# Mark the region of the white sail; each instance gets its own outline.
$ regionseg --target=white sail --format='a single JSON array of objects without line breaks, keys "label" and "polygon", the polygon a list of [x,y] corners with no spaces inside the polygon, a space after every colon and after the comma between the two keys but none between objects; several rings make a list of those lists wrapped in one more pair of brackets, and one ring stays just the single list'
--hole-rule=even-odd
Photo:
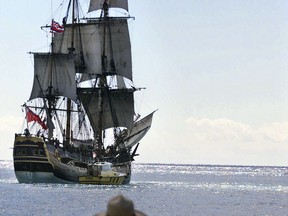
[{"label": "white sail", "polygon": [[[75,63],[79,67],[80,65],[81,71],[76,71],[83,73],[82,81],[88,80],[91,75],[104,74],[113,74],[122,76],[132,80],[132,71],[131,48],[129,33],[128,29],[127,20],[115,20],[109,24],[109,33],[107,28],[104,37],[104,21],[99,21],[94,23],[82,24],[78,24],[76,28],[75,26],[74,33]],[[64,33],[55,34],[53,39],[54,51],[57,53],[69,53],[68,48],[71,48],[72,34],[72,25],[67,25]],[[103,71],[102,59],[103,51],[104,49],[107,63],[106,71]],[[115,71],[109,64],[112,60],[113,59],[115,66]],[[110,39],[112,43],[109,43]]]},{"label": "white sail", "polygon": [[138,143],[146,134],[150,128],[152,123],[152,120],[154,112],[152,112],[152,113],[143,118],[138,121],[134,123],[133,127],[130,133],[124,141],[125,147],[130,148],[128,147],[132,147]]},{"label": "white sail", "polygon": [[[128,0],[108,0],[109,7],[116,8],[121,8],[126,10],[127,12],[128,10]],[[90,3],[88,12],[90,12],[102,9],[103,8],[103,4],[105,0],[90,0]]]},{"label": "white sail", "polygon": [[[127,91],[110,91],[108,92],[104,90],[103,91],[99,90],[91,90],[93,91],[83,89],[79,89],[78,94],[79,97],[84,106],[91,123],[94,131],[97,131],[114,127],[125,127],[130,130],[133,125],[134,107],[134,103],[133,92]],[[100,121],[103,127],[99,128],[99,123]],[[99,104],[102,102],[102,105]]]},{"label": "white sail", "polygon": [[67,97],[75,101],[76,101],[76,91],[75,72],[75,68],[73,58],[74,57],[68,54],[34,53],[34,78],[32,92],[31,90],[30,100],[41,97],[46,97],[49,93],[49,89],[51,89],[51,93],[57,96],[62,96]]}]

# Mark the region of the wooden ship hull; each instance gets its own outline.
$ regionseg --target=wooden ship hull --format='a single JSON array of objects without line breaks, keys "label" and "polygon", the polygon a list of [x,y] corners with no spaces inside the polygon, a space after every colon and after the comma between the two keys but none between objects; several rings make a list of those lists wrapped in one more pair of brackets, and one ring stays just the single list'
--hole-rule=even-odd
[{"label": "wooden ship hull", "polygon": [[[87,168],[89,163],[85,162],[81,162],[65,156],[63,151],[57,149],[53,146],[45,142],[42,137],[32,136],[27,136],[19,134],[15,136],[14,149],[13,153],[15,174],[19,183],[59,183],[63,184],[76,183],[86,184],[115,185],[129,184],[131,177],[131,163],[130,161],[120,164],[115,164],[114,168],[116,172],[121,169],[121,174],[110,176],[92,175],[89,173]],[[126,173],[122,173],[125,169]]]}]

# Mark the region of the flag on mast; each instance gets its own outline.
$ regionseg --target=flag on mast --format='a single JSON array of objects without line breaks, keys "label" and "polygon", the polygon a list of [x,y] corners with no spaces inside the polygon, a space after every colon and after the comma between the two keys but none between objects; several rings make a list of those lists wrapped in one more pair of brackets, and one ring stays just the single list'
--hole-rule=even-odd
[{"label": "flag on mast", "polygon": [[48,129],[48,128],[44,122],[45,121],[42,121],[40,117],[32,111],[26,106],[25,105],[26,115],[26,119],[28,123],[34,121],[41,125],[41,126],[44,130]]},{"label": "flag on mast", "polygon": [[52,19],[51,28],[52,31],[55,32],[59,33],[64,32],[64,26],[59,24],[58,22],[54,21],[54,19]]}]

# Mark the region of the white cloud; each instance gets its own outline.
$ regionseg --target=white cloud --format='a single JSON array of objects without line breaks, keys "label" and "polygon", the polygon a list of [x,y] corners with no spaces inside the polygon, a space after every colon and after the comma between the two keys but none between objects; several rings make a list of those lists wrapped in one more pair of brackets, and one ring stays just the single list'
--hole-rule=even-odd
[{"label": "white cloud", "polygon": [[267,139],[276,142],[287,142],[288,140],[288,122],[276,122],[269,125],[264,126],[260,128],[259,129],[260,133],[262,134],[264,139]]},{"label": "white cloud", "polygon": [[253,127],[247,124],[246,124],[223,118],[219,119],[207,119],[209,118],[197,119],[192,117],[186,120],[188,128],[190,134],[189,135],[191,139],[195,139],[201,141],[220,141],[243,142],[262,142],[266,141],[279,142],[288,142],[288,122],[277,122],[267,125],[259,127]]}]

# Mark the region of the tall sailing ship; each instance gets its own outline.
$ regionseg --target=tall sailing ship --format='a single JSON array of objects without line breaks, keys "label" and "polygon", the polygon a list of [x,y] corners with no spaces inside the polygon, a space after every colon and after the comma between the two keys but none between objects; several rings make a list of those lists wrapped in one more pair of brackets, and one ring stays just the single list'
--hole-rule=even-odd
[{"label": "tall sailing ship", "polygon": [[[96,184],[126,184],[130,182],[131,176],[131,163],[137,155],[137,149],[140,141],[151,127],[153,112],[143,118],[135,112],[134,103],[134,92],[142,89],[134,87],[132,73],[131,47],[128,26],[128,20],[132,18],[128,12],[128,0],[91,0],[87,13],[94,13],[100,15],[90,18],[80,17],[79,12],[81,7],[80,0],[69,0],[67,6],[67,12],[61,24],[53,19],[50,26],[46,25],[42,28],[48,28],[52,35],[51,50],[45,53],[31,53],[34,57],[34,78],[32,90],[28,102],[23,105],[26,115],[24,133],[16,133],[13,154],[15,174],[19,183],[73,183]],[[124,11],[125,16],[111,15],[111,9],[118,9]]]}]

